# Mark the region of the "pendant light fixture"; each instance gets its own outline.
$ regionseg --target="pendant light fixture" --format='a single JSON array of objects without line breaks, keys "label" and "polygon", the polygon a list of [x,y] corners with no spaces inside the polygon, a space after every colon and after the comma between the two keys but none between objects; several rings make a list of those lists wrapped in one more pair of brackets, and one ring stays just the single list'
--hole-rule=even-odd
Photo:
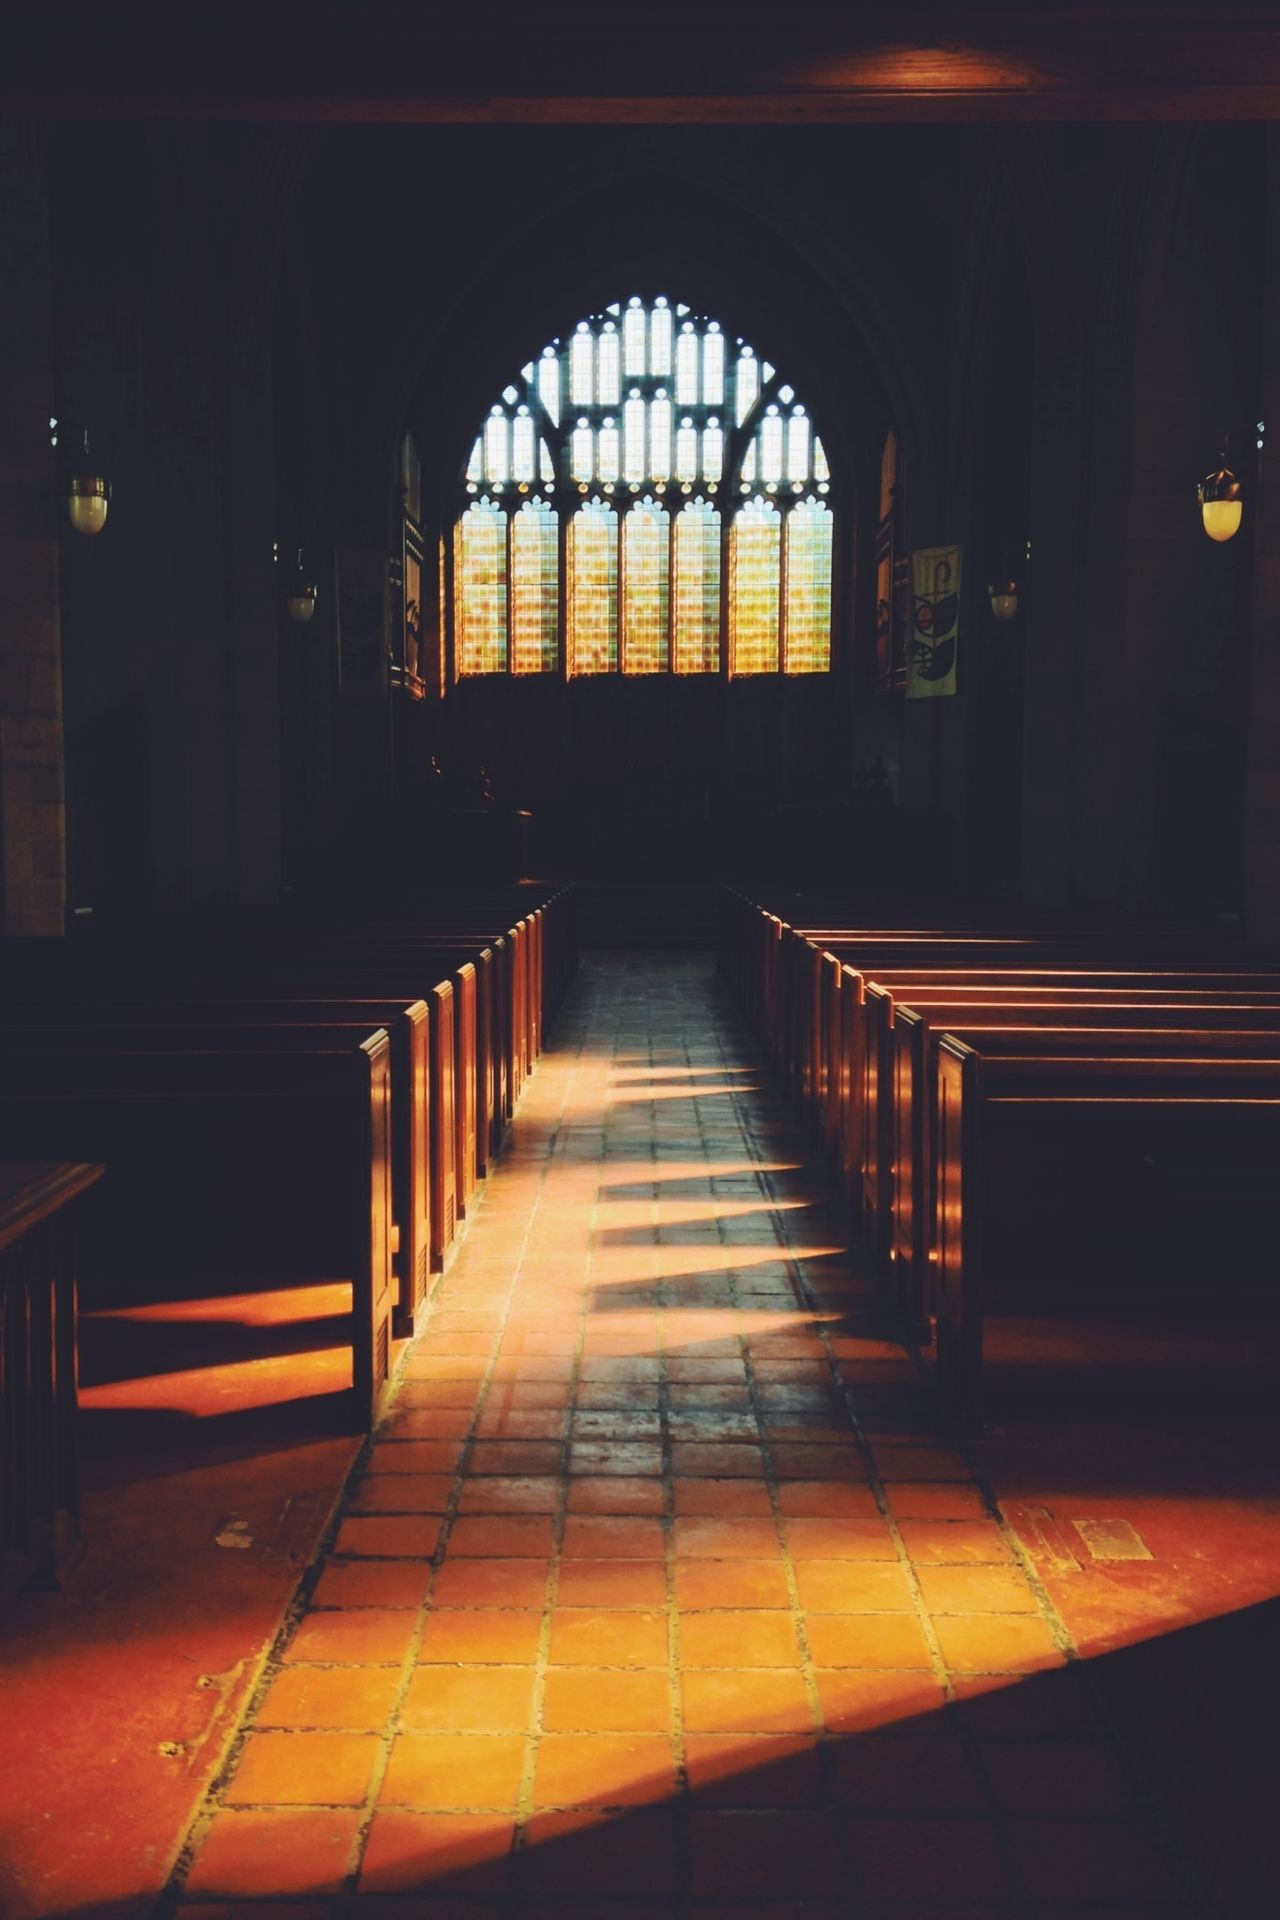
[{"label": "pendant light fixture", "polygon": [[298,548],[295,566],[289,575],[285,589],[285,606],[290,619],[295,625],[307,625],[313,617],[317,602],[318,590],[314,580],[304,564],[304,549]]},{"label": "pendant light fixture", "polygon": [[1228,436],[1225,430],[1220,436],[1219,466],[1199,483],[1198,492],[1204,530],[1214,542],[1223,543],[1233,538],[1241,526],[1243,502],[1241,482],[1227,465]]},{"label": "pendant light fixture", "polygon": [[100,533],[106,523],[111,495],[110,483],[91,454],[87,429],[83,435],[82,447],[67,478],[67,506],[71,526],[79,533],[90,536]]}]

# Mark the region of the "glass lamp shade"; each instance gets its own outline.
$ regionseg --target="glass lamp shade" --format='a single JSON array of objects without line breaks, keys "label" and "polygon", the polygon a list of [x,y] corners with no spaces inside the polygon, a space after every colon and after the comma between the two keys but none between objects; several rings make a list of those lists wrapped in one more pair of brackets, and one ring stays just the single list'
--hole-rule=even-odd
[{"label": "glass lamp shade", "polygon": [[106,523],[111,492],[109,483],[102,475],[72,475],[68,482],[68,511],[71,525],[77,532],[87,535],[94,535],[100,532]]},{"label": "glass lamp shade", "polygon": [[1005,581],[993,582],[988,587],[989,600],[992,613],[997,620],[1004,622],[1010,621],[1016,616],[1019,605],[1019,589],[1017,580],[1010,579]]},{"label": "glass lamp shade", "polygon": [[1224,465],[1201,481],[1198,491],[1204,529],[1209,538],[1219,543],[1229,541],[1239,530],[1242,519],[1242,488],[1236,476]]},{"label": "glass lamp shade", "polygon": [[291,621],[299,625],[306,625],[311,619],[315,611],[317,599],[317,590],[314,584],[299,581],[291,588],[286,597],[286,608]]}]

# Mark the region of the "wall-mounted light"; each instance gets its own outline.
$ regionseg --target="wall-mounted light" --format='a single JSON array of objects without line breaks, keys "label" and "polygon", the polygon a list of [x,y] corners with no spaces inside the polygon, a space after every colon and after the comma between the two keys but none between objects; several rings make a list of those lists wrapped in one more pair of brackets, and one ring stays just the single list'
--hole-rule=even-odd
[{"label": "wall-mounted light", "polygon": [[1011,622],[1017,615],[1020,598],[1020,580],[1011,561],[1008,545],[1000,549],[999,565],[996,577],[989,581],[987,590],[991,612],[996,620],[1003,623]]},{"label": "wall-mounted light", "polygon": [[300,547],[297,551],[296,565],[291,569],[286,582],[284,595],[286,611],[293,624],[302,625],[309,623],[314,614],[317,602],[318,591],[314,578],[304,565],[304,550]]},{"label": "wall-mounted light", "polygon": [[[68,512],[71,526],[81,534],[94,535],[100,532],[106,523],[111,495],[111,485],[90,452],[88,430],[83,433],[82,445],[67,476],[66,488]],[[51,420],[51,426],[56,436],[56,428]]]},{"label": "wall-mounted light", "polygon": [[1231,540],[1241,527],[1243,502],[1241,482],[1227,465],[1228,435],[1222,432],[1218,468],[1199,482],[1198,493],[1204,530],[1213,541],[1221,543]]}]

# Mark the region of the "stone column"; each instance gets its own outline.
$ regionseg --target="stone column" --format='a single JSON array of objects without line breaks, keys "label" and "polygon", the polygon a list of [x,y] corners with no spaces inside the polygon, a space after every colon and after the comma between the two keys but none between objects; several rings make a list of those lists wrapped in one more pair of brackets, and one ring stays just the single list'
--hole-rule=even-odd
[{"label": "stone column", "polygon": [[1260,416],[1267,425],[1268,454],[1259,457],[1257,485],[1255,511],[1255,612],[1250,676],[1249,727],[1246,804],[1245,897],[1247,931],[1251,940],[1273,942],[1280,939],[1280,483],[1271,467],[1276,433],[1280,426],[1280,366],[1271,348],[1280,319],[1280,232],[1275,215],[1280,202],[1280,126],[1267,128],[1267,217],[1264,241],[1263,343]]},{"label": "stone column", "polygon": [[0,302],[0,913],[5,934],[56,935],[64,931],[66,876],[55,461],[48,421],[53,413],[53,347],[46,126],[40,123],[0,122],[0,258],[4,263],[4,292]]}]

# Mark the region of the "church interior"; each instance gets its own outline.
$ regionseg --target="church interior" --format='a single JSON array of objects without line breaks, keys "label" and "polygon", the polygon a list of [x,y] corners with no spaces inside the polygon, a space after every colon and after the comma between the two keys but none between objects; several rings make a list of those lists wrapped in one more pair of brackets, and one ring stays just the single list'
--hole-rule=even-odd
[{"label": "church interior", "polygon": [[829,4],[454,9],[230,4],[189,20],[69,4],[27,25],[0,87],[0,1920],[1252,1920],[1275,1911],[1280,1523],[1274,1171],[1280,1133],[1280,504],[1267,456],[1280,416],[1280,31],[1271,5]]}]

